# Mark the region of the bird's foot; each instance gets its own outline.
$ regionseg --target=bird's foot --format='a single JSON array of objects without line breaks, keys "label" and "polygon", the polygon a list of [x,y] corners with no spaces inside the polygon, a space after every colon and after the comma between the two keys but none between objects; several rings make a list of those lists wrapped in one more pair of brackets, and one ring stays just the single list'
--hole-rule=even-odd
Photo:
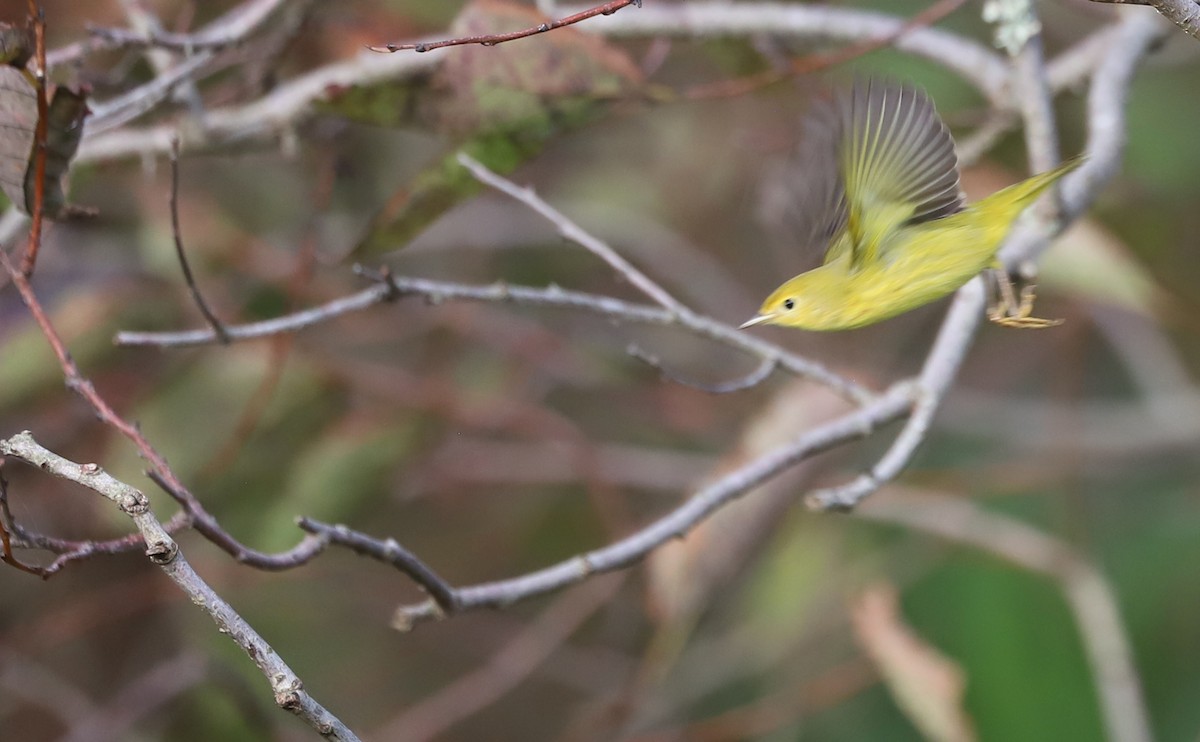
[{"label": "bird's foot", "polygon": [[1014,290],[1011,280],[1005,271],[997,269],[994,273],[997,282],[998,296],[996,303],[988,308],[987,315],[990,321],[1006,327],[1029,329],[1039,329],[1061,325],[1065,320],[1040,318],[1031,316],[1035,299],[1035,284],[1029,283],[1021,288],[1019,299],[1014,295]]}]

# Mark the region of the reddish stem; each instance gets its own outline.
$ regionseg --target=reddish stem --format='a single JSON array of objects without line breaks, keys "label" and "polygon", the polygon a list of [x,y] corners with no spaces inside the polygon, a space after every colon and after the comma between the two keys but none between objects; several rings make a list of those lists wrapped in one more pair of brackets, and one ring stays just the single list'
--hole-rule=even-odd
[{"label": "reddish stem", "polygon": [[500,34],[493,34],[464,37],[432,42],[422,42],[401,44],[393,43],[366,47],[372,51],[390,53],[402,50],[411,50],[421,53],[445,47],[476,44],[490,46],[551,31],[566,26],[600,15],[609,15],[629,5],[635,5],[640,8],[643,0],[610,0],[612,1],[566,17],[517,31]]},{"label": "reddish stem", "polygon": [[32,275],[40,248],[43,227],[48,127],[48,105],[46,91],[46,77],[45,20],[44,11],[36,0],[29,0],[29,14],[33,21],[35,36],[35,81],[38,117],[36,125],[33,156],[35,177],[33,202],[31,211],[32,223],[28,242],[21,265],[21,274],[26,277]]}]

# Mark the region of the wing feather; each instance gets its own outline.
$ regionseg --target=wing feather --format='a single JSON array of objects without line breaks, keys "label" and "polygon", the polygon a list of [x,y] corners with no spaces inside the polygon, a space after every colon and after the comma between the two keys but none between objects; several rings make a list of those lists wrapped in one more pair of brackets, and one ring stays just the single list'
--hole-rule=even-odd
[{"label": "wing feather", "polygon": [[[836,156],[839,181],[829,202],[834,205],[829,222],[846,226],[852,263],[857,266],[879,258],[893,232],[904,225],[940,218],[961,210],[965,203],[959,185],[959,172],[953,140],[927,95],[913,87],[868,79],[856,81],[848,92],[837,95],[834,102]],[[827,253],[826,262],[837,256]],[[835,240],[831,254],[841,241]],[[847,246],[835,250],[839,256]]]}]

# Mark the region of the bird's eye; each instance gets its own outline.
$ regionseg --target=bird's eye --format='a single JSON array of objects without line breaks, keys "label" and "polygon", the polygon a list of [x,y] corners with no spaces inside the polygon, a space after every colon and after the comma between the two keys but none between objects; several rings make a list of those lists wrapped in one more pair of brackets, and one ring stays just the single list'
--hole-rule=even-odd
[{"label": "bird's eye", "polygon": [[784,300],[783,305],[786,310],[791,310],[795,308],[795,303],[793,299],[788,298]]}]

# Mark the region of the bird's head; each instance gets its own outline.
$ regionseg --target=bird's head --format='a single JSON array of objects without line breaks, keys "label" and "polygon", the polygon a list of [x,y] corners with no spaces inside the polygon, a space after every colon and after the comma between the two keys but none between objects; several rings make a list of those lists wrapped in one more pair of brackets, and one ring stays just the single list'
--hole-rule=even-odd
[{"label": "bird's head", "polygon": [[742,329],[761,324],[768,324],[803,327],[811,323],[813,319],[821,314],[819,306],[813,301],[813,297],[797,278],[782,285],[767,298],[758,311],[757,315],[741,325]]},{"label": "bird's head", "polygon": [[827,330],[844,329],[854,325],[851,309],[846,300],[848,289],[841,273],[834,272],[828,265],[788,280],[766,298],[755,317],[742,324],[741,328],[764,324],[778,325],[810,330]]}]

